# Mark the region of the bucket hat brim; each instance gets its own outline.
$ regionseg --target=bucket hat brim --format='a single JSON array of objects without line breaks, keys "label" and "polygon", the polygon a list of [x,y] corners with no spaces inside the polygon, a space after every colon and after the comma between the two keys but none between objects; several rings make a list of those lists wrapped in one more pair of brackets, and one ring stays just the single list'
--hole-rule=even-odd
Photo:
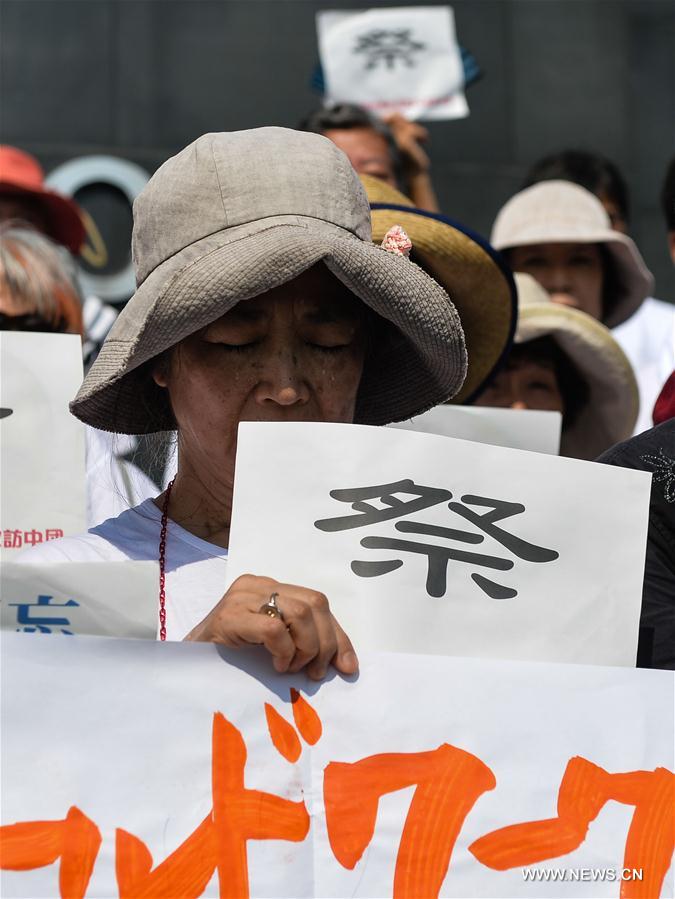
[{"label": "bucket hat brim", "polygon": [[521,344],[546,336],[554,340],[588,386],[588,398],[572,425],[563,428],[561,440],[561,455],[592,460],[611,446],[629,437],[634,429],[639,409],[639,397],[636,379],[629,361],[607,328],[590,316],[578,310],[550,302],[521,305],[515,343]]},{"label": "bucket hat brim", "polygon": [[380,317],[383,326],[371,340],[357,397],[354,422],[375,425],[408,419],[452,397],[461,387],[468,369],[461,319],[444,290],[417,265],[355,236],[344,228],[310,217],[284,214],[221,230],[191,244],[157,266],[141,284],[117,320],[70,407],[75,416],[98,429],[130,434],[140,434],[176,428],[166,389],[157,387],[144,364],[211,323],[238,304],[291,280],[321,261],[342,283]]}]

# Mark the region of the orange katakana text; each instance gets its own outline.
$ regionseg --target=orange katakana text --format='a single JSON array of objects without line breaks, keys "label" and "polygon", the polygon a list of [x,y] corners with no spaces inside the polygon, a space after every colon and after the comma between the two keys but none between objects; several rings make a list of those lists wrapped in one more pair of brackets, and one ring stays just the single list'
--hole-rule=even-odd
[{"label": "orange katakana text", "polygon": [[60,895],[69,899],[84,899],[101,843],[101,835],[97,826],[77,808],[72,806],[63,820],[34,821],[3,826],[0,830],[2,850],[0,858],[0,867],[9,870],[29,870],[49,865],[60,859],[59,874],[59,885]]},{"label": "orange katakana text", "polygon": [[394,899],[437,896],[447,872],[455,842],[466,817],[480,795],[494,788],[496,781],[492,771],[474,755],[444,743],[435,750],[426,752],[375,755],[350,764],[331,762],[324,772],[324,802],[329,840],[334,856],[345,868],[354,868],[373,837],[379,800],[383,795],[412,786],[416,787],[405,822],[397,854],[393,890]]},{"label": "orange katakana text", "polygon": [[558,791],[557,817],[508,826],[494,831],[475,841],[469,848],[479,861],[489,867],[500,870],[526,866],[565,855],[577,849],[585,839],[589,826],[609,800],[635,806],[625,845],[623,866],[627,869],[643,869],[644,880],[625,880],[621,886],[621,899],[647,899],[659,896],[665,876],[669,868],[675,844],[675,776],[665,768],[612,774],[581,757],[574,757],[568,763]]},{"label": "orange katakana text", "polygon": [[177,896],[189,897],[201,895],[212,876],[217,870],[221,896],[236,899],[249,896],[247,840],[274,840],[304,841],[309,829],[309,815],[303,802],[296,802],[245,787],[244,778],[247,751],[241,732],[217,712],[213,720],[212,787],[213,809],[196,831],[167,858],[152,870],[152,856],[142,841],[122,830],[117,831],[116,868],[120,899],[173,899]]}]

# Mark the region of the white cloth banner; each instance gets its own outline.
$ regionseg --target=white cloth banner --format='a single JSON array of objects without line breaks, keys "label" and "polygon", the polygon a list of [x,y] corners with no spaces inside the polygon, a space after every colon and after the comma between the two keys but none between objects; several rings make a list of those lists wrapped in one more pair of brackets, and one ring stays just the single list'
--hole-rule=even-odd
[{"label": "white cloth banner", "polygon": [[320,590],[329,598],[334,614],[359,648],[547,661],[635,665],[651,478],[648,473],[408,431],[340,424],[279,423],[242,423],[239,428],[233,513],[230,537],[228,579],[249,572]]},{"label": "white cloth banner", "polygon": [[363,656],[360,675],[350,682],[335,676],[319,685],[301,676],[276,676],[262,649],[229,653],[212,645],[3,634],[2,895],[8,899],[187,897],[420,897],[617,898],[650,899],[673,896],[673,672],[497,662],[402,655]]},{"label": "white cloth banner", "polygon": [[512,448],[555,455],[559,454],[562,415],[557,412],[466,406],[440,405],[410,420],[388,425],[392,428],[417,431]]},{"label": "white cloth banner", "polygon": [[463,90],[464,80],[462,61],[455,33],[454,13],[449,6],[420,6],[341,11],[322,11],[317,14],[317,28],[320,56],[325,85],[325,98],[328,103],[349,102],[361,105],[381,116],[398,112],[413,120],[453,119],[469,115]]},{"label": "white cloth banner", "polygon": [[82,357],[81,340],[78,335],[12,332],[0,332],[0,528],[2,532],[1,551],[4,558],[31,545],[85,530],[85,455],[83,426],[69,412],[68,403],[75,395],[82,381]]},{"label": "white cloth banner", "polygon": [[112,562],[33,564],[6,562],[3,566],[0,588],[0,624],[3,630],[71,635],[78,634],[153,639],[158,635],[158,564],[150,562]]}]

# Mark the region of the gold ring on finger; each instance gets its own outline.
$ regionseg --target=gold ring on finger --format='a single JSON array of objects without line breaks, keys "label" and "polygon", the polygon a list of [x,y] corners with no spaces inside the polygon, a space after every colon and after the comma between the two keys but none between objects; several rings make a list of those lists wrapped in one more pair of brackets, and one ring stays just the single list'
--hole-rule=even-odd
[{"label": "gold ring on finger", "polygon": [[277,600],[279,594],[277,592],[273,592],[267,602],[262,605],[259,609],[258,612],[272,618],[277,618],[284,622],[285,620],[282,612],[278,605]]}]

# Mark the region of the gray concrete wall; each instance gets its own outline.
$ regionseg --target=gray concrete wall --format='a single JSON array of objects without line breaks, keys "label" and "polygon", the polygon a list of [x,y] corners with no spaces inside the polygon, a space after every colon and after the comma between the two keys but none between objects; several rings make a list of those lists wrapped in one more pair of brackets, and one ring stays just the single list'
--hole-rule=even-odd
[{"label": "gray concrete wall", "polygon": [[[205,131],[245,128],[274,123],[292,126],[319,101],[309,82],[317,59],[314,14],[320,8],[361,8],[378,4],[359,0],[68,0],[3,0],[0,12],[2,32],[1,140],[33,151],[48,169],[77,155],[108,152],[129,158],[151,171],[168,156]],[[675,154],[675,6],[671,0],[454,0],[459,41],[474,54],[485,74],[467,93],[472,114],[466,120],[430,124],[435,181],[445,212],[486,234],[500,205],[517,189],[529,164],[543,154],[569,145],[604,152],[621,166],[630,184],[633,208],[632,231],[657,279],[656,295],[675,302],[675,278],[666,249],[664,225],[658,207],[658,193],[668,159]],[[411,4],[388,0],[382,6]]]}]

